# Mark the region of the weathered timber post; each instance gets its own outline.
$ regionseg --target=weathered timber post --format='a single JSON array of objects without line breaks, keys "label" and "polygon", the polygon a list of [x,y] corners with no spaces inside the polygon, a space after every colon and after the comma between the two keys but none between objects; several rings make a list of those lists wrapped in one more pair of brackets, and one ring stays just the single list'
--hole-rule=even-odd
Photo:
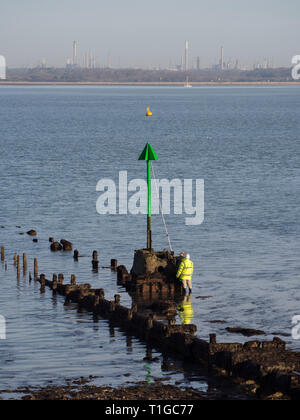
[{"label": "weathered timber post", "polygon": [[216,334],[210,334],[210,344],[214,345],[217,344],[217,339]]},{"label": "weathered timber post", "polygon": [[38,277],[38,261],[36,257],[34,260],[34,278],[37,279]]},{"label": "weathered timber post", "polygon": [[23,273],[24,277],[25,277],[27,269],[27,257],[26,253],[23,253]]},{"label": "weathered timber post", "polygon": [[96,251],[93,252],[92,262],[93,270],[97,271],[99,267],[98,252]]},{"label": "weathered timber post", "polygon": [[111,269],[115,271],[118,269],[118,261],[116,259],[112,259],[111,262]]},{"label": "weathered timber post", "polygon": [[17,276],[19,279],[20,275],[20,257],[18,254],[17,259]]}]

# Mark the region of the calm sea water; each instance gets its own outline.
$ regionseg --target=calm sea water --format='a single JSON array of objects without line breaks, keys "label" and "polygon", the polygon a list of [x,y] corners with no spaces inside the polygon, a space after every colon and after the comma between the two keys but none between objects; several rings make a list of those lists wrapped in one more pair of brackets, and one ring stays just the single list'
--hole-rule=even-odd
[{"label": "calm sea water", "polygon": [[[299,144],[300,122],[299,118],[300,92],[299,87],[216,87],[187,89],[177,88],[88,87],[0,87],[0,189],[1,193],[0,230],[0,243],[6,246],[7,272],[0,265],[0,313],[7,318],[7,341],[0,341],[0,388],[7,388],[27,384],[36,385],[80,376],[97,375],[99,383],[116,385],[145,379],[145,345],[117,330],[113,330],[105,320],[94,321],[89,314],[77,312],[75,307],[64,307],[62,297],[53,298],[49,290],[42,296],[36,283],[29,284],[27,276],[17,281],[12,262],[14,252],[27,252],[31,270],[34,256],[39,258],[39,271],[50,277],[53,273],[76,274],[78,282],[88,282],[105,289],[108,298],[119,292],[125,305],[131,305],[131,297],[116,285],[116,276],[106,269],[93,274],[90,263],[92,251],[98,248],[102,265],[108,265],[112,257],[131,268],[134,250],[145,246],[145,216],[99,216],[96,211],[96,184],[100,178],[111,178],[117,181],[120,170],[128,170],[129,179],[145,177],[145,164],[137,160],[146,142],[150,140],[160,159],[155,165],[158,178],[200,178],[205,180],[205,223],[197,227],[186,227],[185,216],[167,216],[167,222],[174,249],[189,251],[195,264],[193,304],[194,322],[198,327],[198,336],[205,339],[215,331],[220,341],[244,341],[242,337],[226,333],[226,327],[242,327],[263,329],[268,340],[276,334],[288,341],[290,348],[300,350],[300,342],[291,339],[291,318],[299,313],[299,290],[300,272],[299,249],[300,167]],[[152,366],[154,375],[205,389],[205,379],[193,373],[180,373],[176,368],[166,372],[162,366],[162,355],[154,353],[158,359]],[[50,254],[48,236],[70,239],[83,256],[77,264],[69,254]],[[153,222],[153,239],[156,250],[168,247],[160,216],[155,216]],[[32,228],[38,231],[39,244],[34,244],[27,235],[19,235]],[[150,119],[144,118],[145,108],[150,105],[155,116]],[[211,324],[211,320],[224,320],[227,324]],[[199,296],[211,296],[203,301]]]}]

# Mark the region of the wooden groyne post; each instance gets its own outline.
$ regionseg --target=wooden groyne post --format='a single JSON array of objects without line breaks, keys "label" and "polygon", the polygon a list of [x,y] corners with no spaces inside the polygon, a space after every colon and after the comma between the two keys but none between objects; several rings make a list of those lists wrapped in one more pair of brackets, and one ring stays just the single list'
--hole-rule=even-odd
[{"label": "wooden groyne post", "polygon": [[93,270],[98,271],[99,265],[98,253],[99,252],[95,251],[94,250],[92,258],[92,262]]},{"label": "wooden groyne post", "polygon": [[38,277],[38,261],[36,257],[34,260],[34,278],[37,279]]},{"label": "wooden groyne post", "polygon": [[20,257],[18,254],[17,259],[17,277],[20,278]]},{"label": "wooden groyne post", "polygon": [[23,253],[23,273],[24,277],[26,275],[27,267],[27,254],[25,253]]}]

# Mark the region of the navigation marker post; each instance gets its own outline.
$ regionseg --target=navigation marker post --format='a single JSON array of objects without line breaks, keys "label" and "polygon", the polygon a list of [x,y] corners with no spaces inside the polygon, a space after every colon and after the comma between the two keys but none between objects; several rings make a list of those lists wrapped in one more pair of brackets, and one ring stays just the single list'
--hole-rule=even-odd
[{"label": "navigation marker post", "polygon": [[152,241],[151,220],[151,161],[157,161],[158,159],[157,155],[152,147],[148,142],[142,153],[139,159],[139,160],[143,161],[147,161],[147,170],[148,192],[148,206],[147,227],[147,249],[150,250],[152,249]]}]

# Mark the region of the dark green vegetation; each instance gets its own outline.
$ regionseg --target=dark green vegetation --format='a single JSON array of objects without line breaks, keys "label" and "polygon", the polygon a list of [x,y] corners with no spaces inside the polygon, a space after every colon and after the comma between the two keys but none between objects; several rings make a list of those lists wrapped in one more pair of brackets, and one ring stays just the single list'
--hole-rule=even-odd
[{"label": "dark green vegetation", "polygon": [[234,70],[226,71],[210,70],[192,71],[188,73],[163,70],[124,69],[120,70],[110,69],[95,69],[91,70],[78,68],[33,68],[31,69],[8,69],[7,74],[7,80],[13,82],[23,81],[26,82],[76,82],[129,83],[184,83],[189,75],[189,81],[193,83],[224,82],[240,83],[247,82],[292,82],[291,70],[287,68],[273,69],[261,69],[250,71],[244,71]]}]

